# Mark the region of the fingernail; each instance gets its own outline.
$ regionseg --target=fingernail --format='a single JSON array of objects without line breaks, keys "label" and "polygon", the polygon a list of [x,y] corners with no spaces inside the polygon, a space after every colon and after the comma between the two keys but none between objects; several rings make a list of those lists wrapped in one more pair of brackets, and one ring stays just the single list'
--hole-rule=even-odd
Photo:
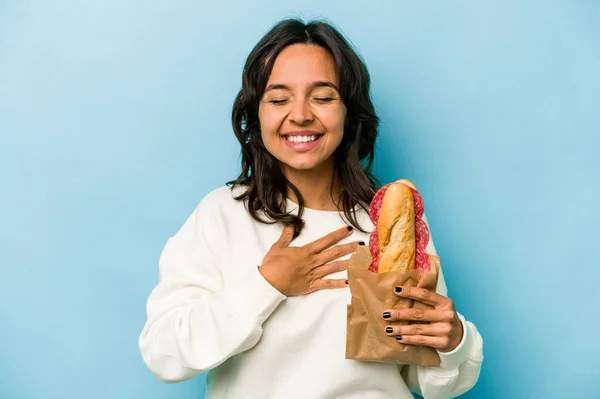
[{"label": "fingernail", "polygon": [[347,226],[348,231],[352,231],[353,230],[353,226]]},{"label": "fingernail", "polygon": [[365,242],[364,241],[360,241],[359,244],[360,246],[364,246],[365,244]]},{"label": "fingernail", "polygon": [[397,341],[401,341],[402,340],[402,336],[401,335],[397,335],[396,338]]},{"label": "fingernail", "polygon": [[385,319],[389,319],[391,317],[391,313],[389,312],[384,312],[383,314],[383,318]]},{"label": "fingernail", "polygon": [[396,287],[395,288],[395,292],[397,293],[401,293],[402,291],[402,287],[398,286]]},{"label": "fingernail", "polygon": [[386,327],[386,333],[391,333],[393,332],[393,328],[391,327]]},{"label": "fingernail", "polygon": [[345,280],[345,284],[349,284],[348,280]]}]

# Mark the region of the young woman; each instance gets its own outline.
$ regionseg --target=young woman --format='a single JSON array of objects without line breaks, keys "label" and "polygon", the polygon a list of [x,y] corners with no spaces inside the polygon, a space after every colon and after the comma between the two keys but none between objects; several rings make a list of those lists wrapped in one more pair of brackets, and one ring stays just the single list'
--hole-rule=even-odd
[{"label": "young woman", "polygon": [[[429,399],[454,397],[470,389],[477,382],[482,360],[482,340],[475,326],[456,312],[441,275],[435,295],[410,287],[397,294],[432,304],[434,308],[419,315],[409,311],[384,311],[381,316],[389,322],[382,334],[406,344],[436,347],[441,357],[441,367],[425,367],[345,360],[346,309],[351,300],[345,272],[351,254],[367,241],[373,226],[366,209],[379,185],[371,172],[378,122],[369,94],[370,80],[366,66],[336,29],[327,23],[284,20],[265,35],[250,53],[243,72],[242,87],[233,105],[233,127],[242,149],[242,172],[236,180],[207,194],[179,231],[168,240],[160,259],[160,282],[148,298],[146,324],[138,341],[145,363],[162,382],[182,381],[202,372],[207,372],[207,398],[395,398],[412,398],[411,390]],[[397,322],[417,319],[431,322],[426,325],[401,325]],[[427,252],[436,253],[431,240]]]}]

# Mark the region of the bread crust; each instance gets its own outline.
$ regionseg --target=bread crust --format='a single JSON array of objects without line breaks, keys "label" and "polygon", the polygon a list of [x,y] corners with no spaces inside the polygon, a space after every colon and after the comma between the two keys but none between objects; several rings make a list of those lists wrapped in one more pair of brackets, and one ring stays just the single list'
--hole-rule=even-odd
[{"label": "bread crust", "polygon": [[398,181],[389,186],[383,199],[377,225],[379,237],[380,251],[378,273],[393,271],[402,271],[414,269],[415,265],[416,240],[415,233],[415,213],[414,196],[406,181]]}]

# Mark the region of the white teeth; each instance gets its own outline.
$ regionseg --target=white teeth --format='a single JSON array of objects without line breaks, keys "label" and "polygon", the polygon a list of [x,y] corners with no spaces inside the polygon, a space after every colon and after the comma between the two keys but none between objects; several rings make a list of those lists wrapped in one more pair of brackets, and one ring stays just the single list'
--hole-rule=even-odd
[{"label": "white teeth", "polygon": [[287,136],[285,137],[288,141],[296,143],[303,143],[307,142],[316,141],[318,137],[317,135],[312,135],[314,136]]}]

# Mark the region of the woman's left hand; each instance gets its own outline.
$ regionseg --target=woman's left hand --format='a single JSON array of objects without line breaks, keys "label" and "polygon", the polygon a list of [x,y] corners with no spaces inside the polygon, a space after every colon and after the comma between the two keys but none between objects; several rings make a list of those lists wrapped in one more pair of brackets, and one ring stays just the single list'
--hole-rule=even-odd
[{"label": "woman's left hand", "polygon": [[[460,344],[463,334],[462,324],[457,314],[452,300],[436,293],[422,288],[402,286],[404,287],[396,287],[395,292],[398,296],[415,300],[434,307],[431,309],[417,309],[413,308],[403,309],[390,309],[384,311],[383,318],[390,323],[385,329],[385,333],[391,337],[395,337],[398,342],[410,345],[418,345],[432,347],[441,352],[450,352]],[[393,322],[406,322],[413,321],[424,322],[424,324],[397,324]]]}]

